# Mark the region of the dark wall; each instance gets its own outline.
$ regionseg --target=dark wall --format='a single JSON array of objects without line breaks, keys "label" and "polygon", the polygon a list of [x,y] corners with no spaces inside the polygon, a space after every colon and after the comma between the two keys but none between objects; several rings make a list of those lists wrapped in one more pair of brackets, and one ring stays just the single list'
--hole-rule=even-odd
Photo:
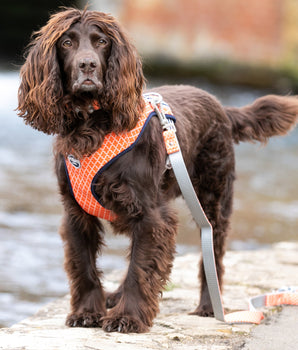
[{"label": "dark wall", "polygon": [[71,1],[67,0],[0,0],[0,12],[1,16],[0,25],[0,38],[1,42],[0,49],[0,65],[5,68],[15,68],[23,62],[23,56],[25,47],[29,43],[32,32],[41,28],[47,21],[50,14],[58,11],[60,6],[75,6],[78,1],[74,0]]}]

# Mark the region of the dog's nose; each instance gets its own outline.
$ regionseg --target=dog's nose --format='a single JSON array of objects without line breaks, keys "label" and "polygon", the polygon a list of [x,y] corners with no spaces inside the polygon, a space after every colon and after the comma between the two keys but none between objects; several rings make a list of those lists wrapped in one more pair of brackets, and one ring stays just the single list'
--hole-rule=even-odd
[{"label": "dog's nose", "polygon": [[95,59],[87,57],[80,59],[79,64],[79,68],[84,72],[90,72],[94,71],[97,66],[97,63]]}]

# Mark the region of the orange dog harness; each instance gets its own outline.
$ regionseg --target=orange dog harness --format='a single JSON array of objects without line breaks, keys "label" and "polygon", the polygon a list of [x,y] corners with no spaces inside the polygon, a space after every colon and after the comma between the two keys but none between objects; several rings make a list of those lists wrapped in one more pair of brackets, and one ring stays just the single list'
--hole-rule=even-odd
[{"label": "orange dog harness", "polygon": [[[95,192],[95,183],[102,172],[106,169],[117,159],[122,155],[129,151],[136,145],[152,116],[157,116],[150,102],[152,98],[152,94],[144,94],[145,104],[145,108],[135,128],[125,133],[116,134],[112,132],[106,136],[102,145],[97,151],[90,156],[77,160],[74,156],[70,155],[65,159],[66,171],[71,189],[74,197],[80,206],[89,214],[112,222],[117,216],[110,210],[104,208]],[[167,118],[176,120],[175,119],[169,106],[163,101],[161,107]]]}]

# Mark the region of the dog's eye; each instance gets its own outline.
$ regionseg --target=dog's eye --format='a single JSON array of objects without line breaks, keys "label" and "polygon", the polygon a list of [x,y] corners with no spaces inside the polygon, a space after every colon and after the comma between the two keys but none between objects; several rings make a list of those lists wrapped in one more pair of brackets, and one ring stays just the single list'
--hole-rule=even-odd
[{"label": "dog's eye", "polygon": [[105,39],[101,38],[97,41],[98,46],[103,46],[107,44],[107,41]]},{"label": "dog's eye", "polygon": [[62,46],[65,48],[70,48],[72,45],[72,43],[70,39],[66,39],[68,40],[63,41]]}]

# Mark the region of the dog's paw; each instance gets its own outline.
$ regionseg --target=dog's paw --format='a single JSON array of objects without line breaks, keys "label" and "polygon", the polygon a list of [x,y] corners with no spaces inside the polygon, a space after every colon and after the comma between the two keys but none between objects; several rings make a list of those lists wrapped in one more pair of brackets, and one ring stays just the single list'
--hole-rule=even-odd
[{"label": "dog's paw", "polygon": [[80,313],[76,314],[76,313],[69,314],[66,320],[66,325],[70,327],[101,327],[102,325],[102,318],[104,315],[100,313],[96,313],[84,312],[85,313]]},{"label": "dog's paw", "polygon": [[118,303],[121,298],[122,294],[121,292],[117,291],[113,293],[106,293],[106,308],[109,309],[115,307]]},{"label": "dog's paw", "polygon": [[142,321],[134,318],[130,316],[118,316],[112,317],[114,316],[107,316],[103,317],[103,323],[102,327],[104,331],[109,332],[131,333],[141,333],[148,332],[149,328],[149,327],[145,325]]},{"label": "dog's paw", "polygon": [[196,310],[188,314],[191,315],[195,315],[203,317],[214,317],[214,313],[211,305],[199,305],[196,309]]}]

